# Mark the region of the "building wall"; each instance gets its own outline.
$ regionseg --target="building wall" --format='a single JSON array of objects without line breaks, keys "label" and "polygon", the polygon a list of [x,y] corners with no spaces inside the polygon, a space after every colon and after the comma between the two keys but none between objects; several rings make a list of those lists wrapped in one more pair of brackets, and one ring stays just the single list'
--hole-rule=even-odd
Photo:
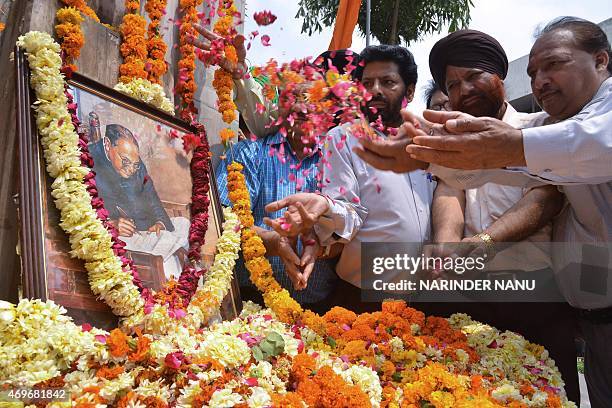
[{"label": "building wall", "polygon": [[[509,67],[508,74],[504,82],[506,90],[507,98],[516,110],[523,112],[536,112],[541,110],[533,97],[531,89],[530,80],[526,72],[528,63],[528,54],[510,62]],[[612,41],[612,17],[600,23],[599,24],[606,34],[609,40]]]}]

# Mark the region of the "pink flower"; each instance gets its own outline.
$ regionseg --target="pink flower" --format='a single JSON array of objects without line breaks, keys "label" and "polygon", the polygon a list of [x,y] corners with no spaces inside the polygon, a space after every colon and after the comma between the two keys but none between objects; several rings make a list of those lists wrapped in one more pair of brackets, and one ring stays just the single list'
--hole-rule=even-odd
[{"label": "pink flower", "polygon": [[253,17],[256,22],[259,26],[266,26],[271,24],[275,22],[277,18],[271,11],[263,11],[259,12],[254,12]]},{"label": "pink flower", "polygon": [[262,45],[268,47],[266,46],[271,46],[270,42],[270,38],[269,35],[265,34],[267,35],[263,35],[261,38]]},{"label": "pink flower", "polygon": [[258,386],[258,379],[253,377],[245,379],[245,383],[250,387],[253,387]]},{"label": "pink flower", "polygon": [[92,327],[91,324],[85,323],[81,325],[81,328],[83,332],[87,332],[91,331]]},{"label": "pink flower", "polygon": [[106,342],[107,337],[104,335],[95,335],[94,338],[99,342],[103,344],[107,343]]},{"label": "pink flower", "polygon": [[176,352],[167,354],[164,360],[165,365],[170,368],[177,370],[181,367],[182,364],[185,359],[184,353],[181,351]]}]

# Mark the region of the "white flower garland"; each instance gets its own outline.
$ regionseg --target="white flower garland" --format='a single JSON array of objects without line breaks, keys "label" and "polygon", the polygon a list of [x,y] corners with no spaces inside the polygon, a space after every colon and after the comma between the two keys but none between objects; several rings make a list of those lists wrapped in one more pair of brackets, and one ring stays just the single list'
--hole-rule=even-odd
[{"label": "white flower garland", "polygon": [[[61,213],[61,227],[68,234],[72,249],[71,255],[84,260],[93,292],[108,304],[116,315],[125,317],[124,324],[128,327],[143,325],[148,333],[166,333],[178,324],[197,329],[217,311],[231,284],[232,274],[240,247],[240,226],[237,216],[228,209],[224,209],[225,222],[223,226],[223,233],[217,244],[217,254],[213,265],[206,275],[203,286],[198,289],[187,311],[187,316],[180,321],[169,317],[165,306],[156,305],[148,316],[144,312],[144,303],[137,288],[133,283],[131,274],[122,269],[122,261],[113,253],[111,236],[98,217],[91,205],[91,199],[83,181],[90,170],[81,164],[78,143],[79,139],[67,108],[67,99],[65,95],[65,81],[60,72],[61,62],[59,45],[46,33],[31,32],[19,38],[18,45],[26,50],[32,73],[31,82],[37,97],[35,107],[37,114],[37,123],[49,175],[55,179],[52,184],[52,194]],[[142,91],[147,85],[135,81],[133,89]]]},{"label": "white flower garland", "polygon": [[127,83],[123,83],[121,82],[115,85],[114,89],[118,91],[173,115],[175,113],[173,104],[166,96],[163,88],[161,85],[153,83],[146,79],[140,78],[136,78]]},{"label": "white flower garland", "polygon": [[18,45],[26,50],[31,72],[31,83],[37,98],[35,105],[38,131],[40,135],[49,174],[54,180],[51,187],[56,206],[60,210],[61,218],[60,226],[68,235],[72,250],[71,255],[83,260],[88,273],[90,285],[94,293],[106,302],[116,316],[129,316],[142,309],[144,304],[137,287],[133,284],[131,275],[122,269],[122,261],[113,253],[111,236],[98,217],[91,205],[91,198],[83,181],[90,170],[82,165],[80,160],[79,137],[73,125],[68,111],[65,90],[65,81],[60,71],[62,63],[60,56],[60,47],[49,34],[35,31],[19,37]]}]

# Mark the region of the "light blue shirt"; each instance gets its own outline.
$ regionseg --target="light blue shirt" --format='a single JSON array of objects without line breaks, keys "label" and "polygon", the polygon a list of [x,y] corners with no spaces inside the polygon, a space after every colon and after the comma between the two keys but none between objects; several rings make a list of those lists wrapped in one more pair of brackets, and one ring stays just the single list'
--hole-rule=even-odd
[{"label": "light blue shirt", "polygon": [[[299,192],[314,192],[318,190],[319,176],[318,164],[320,156],[319,151],[300,161],[293,152],[288,141],[279,133],[253,140],[245,140],[233,146],[232,150],[227,152],[227,158],[219,164],[216,175],[221,203],[225,206],[231,206],[227,189],[227,165],[233,160],[243,164],[245,177],[250,196],[255,225],[262,228],[270,229],[263,221],[263,217],[278,218],[284,214],[284,209],[273,213],[266,213],[264,208],[268,204]],[[280,257],[269,257],[276,278],[282,286],[288,290],[294,299],[301,303],[314,303],[322,300],[330,295],[337,280],[337,275],[325,260],[316,261],[314,270],[309,279],[307,289],[295,291]],[[249,275],[241,258],[237,266],[238,277],[240,286],[251,286]]]}]

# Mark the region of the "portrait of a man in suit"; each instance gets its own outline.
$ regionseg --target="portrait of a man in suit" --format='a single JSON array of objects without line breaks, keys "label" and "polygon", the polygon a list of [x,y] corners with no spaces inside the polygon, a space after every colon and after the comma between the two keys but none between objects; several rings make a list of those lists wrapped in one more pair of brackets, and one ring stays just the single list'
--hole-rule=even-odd
[{"label": "portrait of a man in suit", "polygon": [[142,159],[138,141],[130,130],[120,124],[107,124],[104,135],[89,145],[89,149],[94,161],[94,168],[99,195],[103,200],[111,222],[119,232],[120,239],[126,243],[126,249],[164,257],[163,267],[166,278],[180,276],[188,245],[189,220],[182,216],[170,217],[156,191],[154,180],[150,177],[145,164]]}]

